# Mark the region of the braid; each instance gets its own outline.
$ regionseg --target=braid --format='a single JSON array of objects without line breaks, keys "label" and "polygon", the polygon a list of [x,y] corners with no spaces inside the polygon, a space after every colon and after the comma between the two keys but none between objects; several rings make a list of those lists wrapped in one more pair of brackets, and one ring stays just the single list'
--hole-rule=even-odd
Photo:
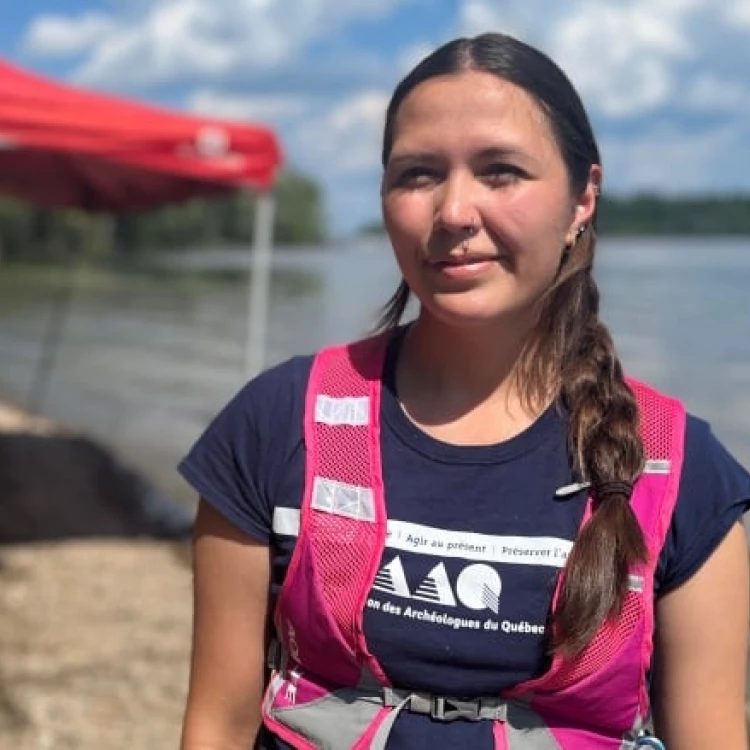
[{"label": "braid", "polygon": [[[556,341],[561,380],[560,391],[561,400],[569,415],[569,449],[576,474],[591,483],[594,508],[592,517],[579,534],[569,557],[553,622],[553,647],[560,652],[575,654],[582,650],[605,620],[619,614],[628,588],[628,576],[632,565],[647,560],[647,551],[642,531],[629,502],[629,489],[640,474],[644,460],[644,450],[639,431],[637,402],[625,380],[610,334],[599,318],[599,293],[592,274],[594,236],[590,236],[578,268],[573,267],[557,283],[540,321],[542,339],[552,336]],[[558,330],[543,323],[553,317]]]}]

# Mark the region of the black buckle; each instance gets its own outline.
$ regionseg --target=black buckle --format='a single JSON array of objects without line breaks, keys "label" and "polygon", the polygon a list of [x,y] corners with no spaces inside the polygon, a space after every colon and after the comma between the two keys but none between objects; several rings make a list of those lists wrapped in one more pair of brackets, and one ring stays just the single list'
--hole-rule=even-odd
[{"label": "black buckle", "polygon": [[480,700],[462,700],[454,698],[441,696],[433,696],[431,703],[430,717],[437,720],[448,722],[461,719],[469,721],[480,721]]}]

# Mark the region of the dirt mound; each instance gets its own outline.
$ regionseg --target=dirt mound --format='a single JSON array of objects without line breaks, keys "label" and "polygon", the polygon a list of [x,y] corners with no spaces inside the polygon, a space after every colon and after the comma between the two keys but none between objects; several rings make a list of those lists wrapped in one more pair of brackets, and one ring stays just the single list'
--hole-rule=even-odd
[{"label": "dirt mound", "polygon": [[111,451],[86,436],[62,434],[38,434],[17,431],[0,433],[0,544],[64,539],[74,537],[124,537],[147,536],[158,538],[185,539],[191,534],[193,512],[167,498],[142,477],[122,464]]}]

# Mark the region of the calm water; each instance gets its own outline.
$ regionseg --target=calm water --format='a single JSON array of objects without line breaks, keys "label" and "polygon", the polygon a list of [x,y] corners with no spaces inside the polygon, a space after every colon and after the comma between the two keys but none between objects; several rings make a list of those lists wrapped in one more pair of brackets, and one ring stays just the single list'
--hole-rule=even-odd
[{"label": "calm water", "polygon": [[[188,291],[165,282],[162,287],[134,287],[125,281],[113,291],[78,291],[66,326],[63,344],[44,403],[44,413],[99,435],[173,492],[187,493],[171,469],[211,417],[243,383],[242,363],[247,300],[243,286],[207,287]],[[750,240],[701,239],[607,241],[600,248],[597,275],[602,289],[605,321],[611,326],[627,371],[685,399],[690,410],[711,421],[717,433],[747,465],[750,458]],[[278,254],[274,275],[268,363],[357,336],[369,329],[378,308],[395,288],[397,273],[388,247],[374,240],[355,248]],[[21,403],[27,398],[50,308],[49,297],[36,290],[4,287],[0,268],[0,386]],[[222,260],[237,267],[245,258],[229,253]]]}]

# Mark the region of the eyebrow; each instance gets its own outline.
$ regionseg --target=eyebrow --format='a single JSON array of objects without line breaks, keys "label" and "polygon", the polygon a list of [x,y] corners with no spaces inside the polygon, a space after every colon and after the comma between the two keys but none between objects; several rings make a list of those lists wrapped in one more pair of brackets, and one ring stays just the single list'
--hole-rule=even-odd
[{"label": "eyebrow", "polygon": [[[503,160],[512,160],[527,163],[533,159],[533,155],[530,155],[511,146],[490,146],[472,154],[472,160],[478,161]],[[432,151],[407,151],[389,158],[389,163],[398,166],[413,163],[434,163],[442,160],[440,154]]]}]

